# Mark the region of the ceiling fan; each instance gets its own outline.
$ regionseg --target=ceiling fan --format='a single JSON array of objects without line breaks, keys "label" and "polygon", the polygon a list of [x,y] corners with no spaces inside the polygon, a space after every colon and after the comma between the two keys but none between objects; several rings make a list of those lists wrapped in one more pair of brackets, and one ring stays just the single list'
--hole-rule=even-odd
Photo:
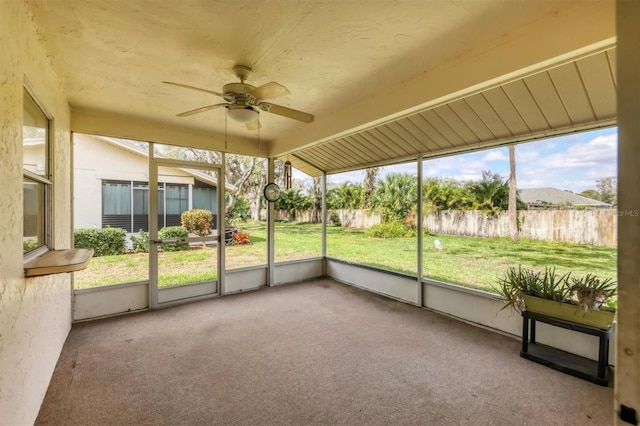
[{"label": "ceiling fan", "polygon": [[177,114],[179,118],[207,111],[221,107],[225,107],[229,117],[239,122],[244,123],[249,130],[255,130],[260,128],[259,115],[260,110],[307,123],[314,121],[314,115],[264,101],[289,94],[289,90],[274,81],[258,87],[244,83],[252,71],[250,67],[242,65],[236,65],[233,69],[236,76],[240,79],[240,83],[230,83],[223,86],[222,93],[179,83],[163,81],[163,83],[209,93],[223,98],[226,102],[205,106]]}]

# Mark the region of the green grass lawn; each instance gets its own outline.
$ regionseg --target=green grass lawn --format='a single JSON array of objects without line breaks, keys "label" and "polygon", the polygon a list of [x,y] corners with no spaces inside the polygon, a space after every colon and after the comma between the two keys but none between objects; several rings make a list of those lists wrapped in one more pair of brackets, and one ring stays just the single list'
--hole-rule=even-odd
[{"label": "green grass lawn", "polygon": [[[616,248],[563,243],[523,240],[515,243],[505,238],[482,238],[444,235],[436,236],[429,235],[424,237],[423,266],[424,277],[490,291],[496,280],[508,267],[520,264],[524,267],[542,270],[547,266],[555,266],[560,273],[571,272],[575,274],[594,273],[602,277],[616,278]],[[327,226],[327,256],[335,258],[413,275],[417,274],[417,238],[395,239],[369,239],[363,231]],[[93,258],[87,269],[76,273],[76,288],[80,288],[148,279],[148,253]],[[216,278],[215,261],[217,248],[203,248],[180,252],[159,253],[160,274],[160,286],[164,287]],[[321,256],[321,225],[293,223],[275,223],[276,262]],[[226,246],[226,270],[267,264],[266,247],[266,231],[264,223],[250,222],[237,226],[249,232],[253,244],[245,246]],[[441,242],[442,251],[436,250],[434,244],[436,238]]]}]

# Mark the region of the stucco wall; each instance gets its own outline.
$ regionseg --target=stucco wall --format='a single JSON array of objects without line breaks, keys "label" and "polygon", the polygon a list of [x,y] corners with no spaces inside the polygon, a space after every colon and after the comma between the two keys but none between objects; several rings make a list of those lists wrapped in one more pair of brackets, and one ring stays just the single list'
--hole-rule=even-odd
[{"label": "stucco wall", "polygon": [[69,273],[29,279],[24,278],[22,249],[22,143],[23,87],[25,79],[29,81],[38,101],[54,118],[54,153],[52,167],[54,186],[54,248],[70,248],[70,220],[69,109],[60,84],[51,68],[23,1],[0,1],[0,215],[3,219],[0,223],[0,414],[0,423],[13,425],[30,424],[35,420],[54,368],[71,325],[71,282]]}]

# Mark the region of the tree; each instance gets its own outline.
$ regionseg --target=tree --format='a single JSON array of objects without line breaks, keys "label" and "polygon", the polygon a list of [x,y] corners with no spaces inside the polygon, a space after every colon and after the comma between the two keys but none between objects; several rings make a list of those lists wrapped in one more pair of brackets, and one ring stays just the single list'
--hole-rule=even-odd
[{"label": "tree", "polygon": [[362,208],[363,204],[364,193],[363,186],[359,184],[349,182],[345,182],[341,186],[333,188],[327,191],[327,209],[358,209]]},{"label": "tree", "polygon": [[493,215],[502,211],[508,209],[509,199],[509,186],[507,180],[502,178],[499,174],[492,174],[490,170],[482,171],[482,176],[480,180],[470,182],[468,188],[475,198],[474,205],[474,209],[490,211]]},{"label": "tree", "polygon": [[601,201],[611,204],[613,206],[617,205],[617,177],[613,176],[599,179],[596,181],[596,185]]},{"label": "tree", "polygon": [[301,211],[309,210],[312,206],[312,201],[311,197],[303,195],[300,189],[296,188],[294,188],[287,190],[282,190],[280,198],[275,203],[275,210],[286,210],[289,214],[289,220],[295,220],[295,214],[296,210]]},{"label": "tree", "polygon": [[249,157],[230,154],[225,155],[225,176],[227,183],[232,185],[232,189],[227,188],[230,198],[225,208],[225,217],[230,218],[233,214],[238,198],[242,195],[246,195],[249,199],[251,204],[256,202],[256,198],[260,199],[261,189],[264,183],[264,178],[266,171],[264,168],[264,162],[254,157]]},{"label": "tree", "polygon": [[365,169],[365,175],[363,183],[363,197],[362,208],[366,209],[370,208],[377,178],[379,174],[380,169],[377,167]]},{"label": "tree", "polygon": [[312,223],[320,223],[320,214],[322,207],[322,194],[321,179],[322,178],[318,177],[313,178],[312,203],[312,215],[311,219]]},{"label": "tree", "polygon": [[408,214],[417,204],[417,182],[415,177],[408,174],[393,173],[386,176],[375,188],[371,202],[371,208],[382,213],[383,222],[391,222],[395,221],[403,223]]},{"label": "tree", "polygon": [[454,179],[440,178],[431,177],[424,180],[423,185],[423,190],[424,206],[425,212],[430,213],[442,210],[464,210],[472,208],[474,198],[468,189],[468,187],[461,182]]},{"label": "tree", "polygon": [[510,230],[510,237],[513,242],[519,240],[519,233],[517,217],[517,198],[516,175],[515,145],[511,145],[508,147],[509,151],[510,173],[509,180],[508,203],[509,226]]},{"label": "tree", "polygon": [[595,200],[602,201],[601,197],[598,191],[593,189],[588,189],[582,192],[578,195]]}]

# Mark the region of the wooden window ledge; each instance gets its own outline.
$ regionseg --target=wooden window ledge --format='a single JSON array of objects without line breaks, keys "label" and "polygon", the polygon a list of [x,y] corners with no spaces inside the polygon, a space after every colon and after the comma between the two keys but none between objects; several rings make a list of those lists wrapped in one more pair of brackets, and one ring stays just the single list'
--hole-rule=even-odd
[{"label": "wooden window ledge", "polygon": [[93,249],[79,248],[73,249],[51,250],[24,264],[25,276],[32,277],[52,274],[65,273],[81,270],[86,268],[94,253]]}]

